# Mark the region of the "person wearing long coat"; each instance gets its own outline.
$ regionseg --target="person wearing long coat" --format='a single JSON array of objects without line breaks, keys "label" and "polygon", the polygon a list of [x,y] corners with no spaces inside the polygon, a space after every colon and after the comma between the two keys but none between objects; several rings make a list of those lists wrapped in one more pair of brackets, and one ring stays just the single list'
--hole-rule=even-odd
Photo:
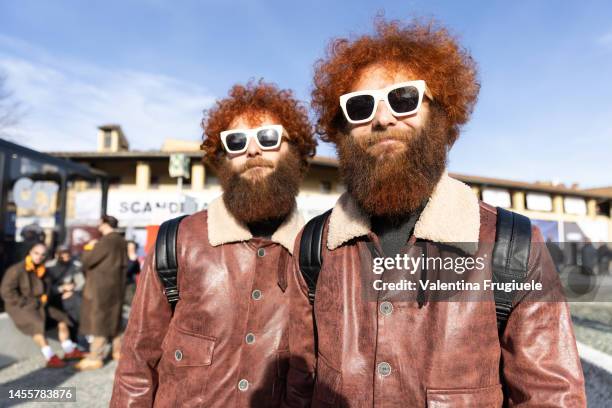
[{"label": "person wearing long coat", "polygon": [[98,228],[103,235],[99,240],[90,242],[86,247],[81,259],[86,280],[83,295],[79,332],[84,335],[89,335],[93,336],[89,355],[74,367],[78,370],[87,370],[101,368],[107,353],[108,341],[112,339],[113,358],[118,359],[120,355],[120,335],[122,319],[122,308],[124,296],[127,267],[128,263],[126,242],[122,236],[115,231],[118,223],[116,218],[107,215],[102,218]]},{"label": "person wearing long coat", "polygon": [[[70,339],[69,328],[73,323],[68,315],[56,304],[50,301],[50,286],[47,271],[43,262],[47,248],[44,243],[36,243],[29,250],[24,260],[10,267],[3,276],[0,292],[7,312],[20,332],[33,338],[34,342],[40,347],[42,353],[46,360],[47,367],[60,368],[65,366],[65,360],[80,359],[83,355]],[[58,336],[64,352],[64,360],[56,356],[49,345],[44,332],[53,322],[58,326]]]}]

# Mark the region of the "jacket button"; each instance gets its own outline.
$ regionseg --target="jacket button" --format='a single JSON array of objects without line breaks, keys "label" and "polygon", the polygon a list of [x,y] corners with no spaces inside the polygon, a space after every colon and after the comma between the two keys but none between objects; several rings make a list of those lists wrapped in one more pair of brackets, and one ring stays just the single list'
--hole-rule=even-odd
[{"label": "jacket button", "polygon": [[175,360],[177,361],[181,361],[183,357],[183,355],[182,351],[177,349],[174,354],[175,354]]},{"label": "jacket button", "polygon": [[248,389],[249,383],[246,379],[241,379],[238,383],[238,389],[241,391],[245,391]]},{"label": "jacket button", "polygon": [[249,333],[245,336],[245,340],[247,344],[253,344],[255,341],[255,335],[253,333]]},{"label": "jacket button", "polygon": [[257,252],[257,254],[259,257],[263,257],[265,254],[265,249],[263,248],[259,248]]},{"label": "jacket button", "polygon": [[391,302],[385,301],[379,305],[379,309],[382,314],[385,315],[390,315],[393,311],[393,306]]},{"label": "jacket button", "polygon": [[391,374],[391,367],[389,363],[385,362],[382,362],[378,364],[377,369],[378,373],[382,376],[385,377]]},{"label": "jacket button", "polygon": [[255,289],[257,290],[253,290],[252,294],[252,298],[255,300],[257,300],[261,299],[262,295],[262,294],[261,290]]}]

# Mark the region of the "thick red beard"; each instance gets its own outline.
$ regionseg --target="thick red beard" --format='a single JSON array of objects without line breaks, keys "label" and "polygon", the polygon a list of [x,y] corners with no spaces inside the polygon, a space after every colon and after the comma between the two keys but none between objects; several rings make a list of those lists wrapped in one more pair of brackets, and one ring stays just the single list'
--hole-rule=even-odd
[{"label": "thick red beard", "polygon": [[[380,216],[392,218],[403,218],[419,208],[431,195],[447,165],[447,152],[449,147],[447,119],[441,110],[434,108],[430,110],[430,117],[426,126],[419,133],[409,132],[386,131],[375,132],[364,138],[357,140],[349,135],[342,137],[338,146],[340,170],[348,191],[367,214],[371,216]],[[401,142],[403,146],[390,145],[386,146],[376,145],[380,140],[388,138]]]},{"label": "thick red beard", "polygon": [[246,164],[237,172],[232,169],[229,161],[225,160],[218,170],[221,185],[223,189],[223,200],[228,209],[237,219],[246,224],[282,218],[289,214],[294,209],[295,199],[299,191],[299,187],[302,177],[302,172],[299,156],[291,148],[287,153],[281,157],[275,169],[267,175],[250,179],[241,176],[245,171],[256,166],[273,167],[272,163],[260,157],[248,160]]}]

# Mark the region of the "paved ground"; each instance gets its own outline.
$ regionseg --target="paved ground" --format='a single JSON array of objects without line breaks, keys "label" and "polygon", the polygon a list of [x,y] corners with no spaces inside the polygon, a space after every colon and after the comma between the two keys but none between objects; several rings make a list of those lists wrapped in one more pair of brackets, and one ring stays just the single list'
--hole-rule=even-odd
[{"label": "paved ground", "polygon": [[[570,304],[576,337],[578,342],[596,350],[594,353],[588,353],[588,350],[581,350],[583,356],[593,363],[586,365],[583,359],[583,367],[589,395],[589,407],[612,407],[612,302],[599,302],[582,302]],[[599,367],[605,367],[605,370]]]},{"label": "paved ground", "polygon": [[[49,387],[76,387],[77,403],[22,403],[5,399],[5,393],[0,400],[0,407],[38,407],[42,405],[46,407],[85,407],[89,408],[102,407],[107,407],[109,402],[116,363],[112,362],[99,371],[77,373],[70,367],[59,370],[54,370],[42,368],[42,360],[36,357],[21,362],[15,363],[10,366],[0,370],[0,388],[34,388],[39,387],[43,384]],[[587,394],[590,407],[612,407],[612,374],[584,360],[583,365],[587,386]]]},{"label": "paved ground", "polygon": [[[116,362],[111,362],[101,369],[96,371],[82,372],[77,372],[70,366],[63,369],[50,369],[44,368],[43,359],[37,356],[14,364],[0,370],[0,383],[4,393],[0,398],[0,408],[16,406],[23,407],[85,407],[89,408],[108,407],[112,390],[112,385],[116,366]],[[76,387],[76,403],[61,403],[39,402],[21,403],[16,400],[7,400],[6,389],[35,389],[44,385],[48,387]]]},{"label": "paved ground", "polygon": [[[0,407],[39,407],[42,403],[20,403],[19,401],[6,399],[6,389],[32,389],[43,385],[47,387],[76,387],[77,403],[44,403],[44,407],[108,407],[116,363],[112,361],[102,369],[97,371],[78,373],[70,367],[59,370],[47,369],[43,367],[43,359],[35,353],[30,358],[20,360],[0,369]],[[572,312],[577,340],[581,343],[580,349],[587,387],[589,407],[612,407],[612,302],[583,302],[570,304]]]},{"label": "paved ground", "polygon": [[612,302],[591,302],[589,303],[574,303],[570,304],[574,325],[574,329],[577,340],[612,356]]}]

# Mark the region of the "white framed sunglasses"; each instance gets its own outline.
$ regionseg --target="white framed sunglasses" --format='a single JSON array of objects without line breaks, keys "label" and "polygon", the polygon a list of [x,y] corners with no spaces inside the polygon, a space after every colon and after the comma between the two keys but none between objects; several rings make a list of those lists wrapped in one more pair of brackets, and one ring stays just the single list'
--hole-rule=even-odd
[{"label": "white framed sunglasses", "polygon": [[340,97],[340,105],[347,121],[352,124],[361,124],[371,121],[375,116],[378,106],[379,101],[384,100],[387,106],[394,116],[401,117],[410,115],[416,113],[421,106],[424,95],[433,100],[424,80],[414,80],[411,81],[393,84],[384,88],[376,90],[362,90],[345,94]]},{"label": "white framed sunglasses", "polygon": [[220,136],[224,149],[229,153],[233,153],[237,154],[246,152],[251,139],[254,138],[258,146],[263,150],[273,150],[279,147],[282,141],[283,129],[283,125],[274,124],[266,125],[252,129],[233,129],[220,132]]}]

